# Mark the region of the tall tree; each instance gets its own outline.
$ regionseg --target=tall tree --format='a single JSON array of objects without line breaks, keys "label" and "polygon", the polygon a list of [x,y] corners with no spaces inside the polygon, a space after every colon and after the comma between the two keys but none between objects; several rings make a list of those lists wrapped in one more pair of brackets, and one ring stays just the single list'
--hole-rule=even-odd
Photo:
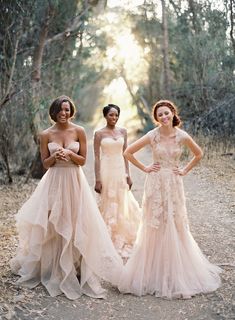
[{"label": "tall tree", "polygon": [[163,64],[164,86],[163,88],[165,96],[169,99],[171,95],[170,73],[169,57],[169,53],[168,34],[168,29],[167,16],[166,9],[165,0],[161,0],[162,8],[162,22],[163,38],[163,42],[162,46],[163,52]]}]

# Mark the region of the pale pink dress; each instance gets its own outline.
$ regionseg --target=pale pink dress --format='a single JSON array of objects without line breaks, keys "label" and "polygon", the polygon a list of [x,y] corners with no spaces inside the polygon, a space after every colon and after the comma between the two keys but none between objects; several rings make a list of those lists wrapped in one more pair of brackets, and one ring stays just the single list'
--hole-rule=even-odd
[{"label": "pale pink dress", "polygon": [[179,297],[188,298],[193,295],[200,293],[206,293],[217,289],[220,285],[220,268],[210,263],[201,251],[190,232],[187,215],[182,177],[173,173],[172,168],[179,165],[179,161],[182,151],[182,145],[183,141],[187,135],[183,130],[176,128],[176,136],[169,147],[162,143],[159,128],[155,128],[147,134],[152,149],[154,162],[159,162],[161,166],[161,171],[149,173],[146,178],[143,200],[143,217],[133,252],[125,267],[119,281],[119,291],[126,293],[132,293],[139,296],[150,294],[160,297],[175,298]]},{"label": "pale pink dress", "polygon": [[138,227],[140,222],[141,214],[140,208],[138,203],[131,192],[127,183],[125,165],[123,154],[124,137],[119,137],[115,139],[111,137],[104,137],[101,141],[100,175],[102,186],[102,190],[101,195],[97,195],[97,199],[100,211],[106,224],[115,247],[118,252],[123,258],[127,258],[129,255],[136,237]]},{"label": "pale pink dress", "polygon": [[[46,288],[52,297],[63,293],[70,299],[75,299],[84,294],[94,297],[100,298],[104,297],[105,290],[100,286],[99,277],[116,285],[122,268],[122,261],[114,248],[105,224],[100,214],[95,200],[81,168],[72,162],[57,161],[55,165],[50,167],[39,183],[34,192],[16,215],[19,238],[19,246],[16,257],[11,260],[12,271],[20,276],[18,283],[31,288],[35,287],[41,282]],[[50,142],[47,147],[52,155],[58,147],[57,143]],[[73,142],[67,147],[77,153],[79,149],[79,142]]]}]

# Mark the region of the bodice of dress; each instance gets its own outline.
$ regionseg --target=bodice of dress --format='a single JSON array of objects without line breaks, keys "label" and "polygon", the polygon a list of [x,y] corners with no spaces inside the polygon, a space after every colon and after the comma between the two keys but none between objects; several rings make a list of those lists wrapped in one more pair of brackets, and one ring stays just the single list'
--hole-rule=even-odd
[{"label": "bodice of dress", "polygon": [[160,134],[160,132],[159,127],[155,129],[151,130],[148,134],[150,137],[153,154],[153,161],[155,162],[159,162],[161,166],[161,168],[172,168],[176,166],[178,166],[179,162],[182,152],[182,144],[183,140],[187,135],[187,133],[180,129],[176,128],[176,132],[174,137],[172,137],[170,142],[168,143],[164,142]]},{"label": "bodice of dress", "polygon": [[119,137],[116,139],[115,139],[111,137],[104,137],[103,139],[102,137],[101,144],[102,158],[112,158],[112,159],[116,158],[120,159],[120,157],[123,158],[123,149],[124,139],[123,137]]},{"label": "bodice of dress", "polygon": [[[78,166],[78,165],[74,163],[74,162],[70,160],[66,161],[60,160],[56,160],[54,167],[65,167]],[[72,141],[68,146],[64,148],[72,151],[76,153],[78,153],[80,145],[78,141]],[[50,154],[51,155],[56,152],[58,148],[62,148],[61,147],[58,143],[53,142],[49,142],[48,145],[48,147]]]}]

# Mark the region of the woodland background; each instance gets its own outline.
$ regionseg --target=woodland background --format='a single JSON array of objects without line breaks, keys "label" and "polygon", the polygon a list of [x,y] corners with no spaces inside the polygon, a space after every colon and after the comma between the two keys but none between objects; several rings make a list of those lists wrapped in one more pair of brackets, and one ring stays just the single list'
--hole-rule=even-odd
[{"label": "woodland background", "polygon": [[102,107],[109,102],[119,104],[125,116],[124,125],[134,128],[135,133],[144,132],[152,127],[151,116],[151,108],[154,102],[160,98],[171,99],[177,104],[186,129],[200,140],[208,156],[234,155],[235,127],[235,2],[231,0],[135,0],[131,1],[123,0],[67,0],[0,0],[0,183],[11,183],[15,174],[37,177],[41,176],[37,136],[39,131],[49,126],[48,107],[53,99],[62,94],[72,97],[76,104],[78,111],[76,120],[83,124],[92,123],[100,116]]}]

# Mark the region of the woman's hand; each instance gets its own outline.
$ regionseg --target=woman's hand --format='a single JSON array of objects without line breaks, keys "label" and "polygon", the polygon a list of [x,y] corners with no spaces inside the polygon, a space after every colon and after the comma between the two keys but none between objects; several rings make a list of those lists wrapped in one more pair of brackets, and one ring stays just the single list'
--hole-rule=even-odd
[{"label": "woman's hand", "polygon": [[129,175],[128,177],[127,175],[126,180],[129,187],[129,191],[131,189],[132,185],[133,184],[131,179]]},{"label": "woman's hand", "polygon": [[73,154],[73,151],[67,149],[63,149],[63,155],[67,162],[68,161],[71,159],[71,155]]},{"label": "woman's hand", "polygon": [[184,176],[188,173],[187,172],[184,168],[180,168],[176,167],[174,169],[173,167],[173,172],[177,175]]},{"label": "woman's hand", "polygon": [[55,159],[57,160],[68,161],[70,157],[69,158],[69,153],[71,153],[71,151],[69,150],[67,150],[61,147],[62,148],[58,148],[55,153]]},{"label": "woman's hand", "polygon": [[150,165],[145,167],[144,170],[144,172],[148,173],[153,172],[158,172],[161,168],[160,164],[158,163],[154,163]]},{"label": "woman's hand", "polygon": [[102,185],[100,181],[97,181],[95,185],[95,188],[94,188],[96,192],[100,194],[102,190]]}]

